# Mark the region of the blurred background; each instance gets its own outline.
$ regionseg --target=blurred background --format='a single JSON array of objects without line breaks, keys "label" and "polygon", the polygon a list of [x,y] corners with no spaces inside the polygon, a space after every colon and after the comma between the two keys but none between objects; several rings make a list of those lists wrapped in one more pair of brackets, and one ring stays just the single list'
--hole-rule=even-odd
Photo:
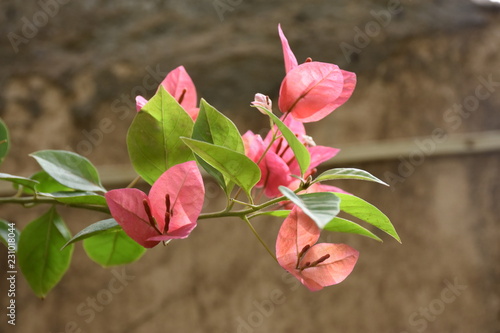
[{"label": "blurred background", "polygon": [[[354,180],[335,184],[377,206],[391,218],[402,240],[402,245],[382,234],[383,244],[360,236],[322,233],[325,241],[349,244],[360,251],[360,258],[352,274],[341,284],[313,293],[295,283],[271,258],[240,220],[202,220],[189,239],[150,249],[137,263],[105,270],[87,258],[80,244],[76,246],[71,267],[58,286],[42,301],[35,297],[19,273],[16,327],[7,326],[5,316],[0,323],[1,332],[361,332],[500,332],[500,174],[500,13],[497,1],[477,0],[406,1],[244,0],[128,1],[13,0],[0,2],[0,115],[11,131],[12,148],[0,171],[27,176],[39,169],[29,153],[44,149],[69,149],[85,156],[98,166],[106,188],[122,187],[135,177],[126,152],[125,135],[135,113],[134,97],[139,94],[149,98],[168,71],[184,64],[202,97],[232,119],[243,134],[248,128],[259,134],[266,131],[267,119],[248,105],[257,91],[269,95],[277,105],[278,89],[285,72],[277,27],[280,22],[300,63],[307,58],[336,64],[357,74],[358,84],[350,101],[323,120],[305,127],[318,144],[342,148],[342,152],[323,167],[360,167],[391,184],[390,188]],[[22,227],[45,211],[48,207],[23,208],[6,204],[0,208],[0,216]],[[106,216],[97,213],[59,209],[73,234]],[[255,219],[255,227],[273,248],[281,219]],[[215,211],[225,200],[215,184],[208,180],[205,211]],[[2,281],[1,307],[8,306]],[[2,196],[11,194],[10,186],[1,186]],[[6,260],[1,260],[3,282]]]}]

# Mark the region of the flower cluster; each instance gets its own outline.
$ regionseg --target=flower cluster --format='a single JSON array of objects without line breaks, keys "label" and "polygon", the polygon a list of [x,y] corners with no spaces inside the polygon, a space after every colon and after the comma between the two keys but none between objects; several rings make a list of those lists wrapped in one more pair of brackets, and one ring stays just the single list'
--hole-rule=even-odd
[{"label": "flower cluster", "polygon": [[[106,267],[134,262],[149,248],[188,237],[201,220],[237,217],[244,221],[273,258],[312,292],[341,282],[352,272],[360,253],[345,244],[317,243],[322,230],[357,234],[381,241],[379,237],[356,222],[338,216],[341,212],[372,225],[399,241],[399,237],[387,216],[368,202],[325,182],[340,179],[366,180],[386,185],[383,181],[363,170],[352,168],[332,168],[317,175],[317,168],[338,153],[338,149],[316,144],[306,132],[304,124],[321,120],[349,99],[356,84],[356,75],[333,64],[308,60],[299,65],[280,26],[278,30],[282,46],[286,73],[280,87],[277,106],[282,116],[274,115],[272,99],[262,94],[256,94],[251,106],[270,119],[270,130],[264,138],[248,130],[243,136],[232,121],[203,99],[199,100],[193,81],[182,65],[169,72],[149,101],[141,95],[136,97],[136,113],[127,133],[127,148],[131,163],[138,176],[126,187],[108,191],[102,184],[97,170],[88,159],[75,153],[61,150],[44,150],[32,153],[42,170],[28,178],[0,173],[0,181],[12,182],[20,189],[16,195],[4,199],[0,203],[17,203],[22,205],[51,204],[50,210],[24,227],[18,244],[11,245],[19,254],[19,267],[36,295],[43,298],[58,282],[69,267],[75,242],[81,241],[90,259]],[[106,213],[112,217],[91,224],[73,236],[56,210],[56,204]],[[274,251],[269,248],[251,224],[251,220],[262,215],[277,217],[284,220],[278,234]],[[200,167],[220,186],[226,197],[226,208],[217,212],[201,212],[206,205],[204,182]],[[9,151],[10,143],[7,127],[0,119],[0,165]],[[133,186],[141,179],[152,186],[147,194]],[[0,218],[0,229],[19,231]],[[0,231],[0,241],[7,242]]]},{"label": "flower cluster", "polygon": [[[219,181],[229,198],[235,185],[241,187],[228,206],[219,216],[230,213],[249,222],[249,214],[257,212],[271,204],[255,205],[251,191],[258,187],[270,200],[272,205],[278,203],[286,209],[287,215],[280,229],[276,243],[276,261],[312,291],[341,282],[351,273],[358,258],[358,252],[345,244],[317,244],[322,227],[315,218],[314,207],[310,210],[303,200],[314,198],[303,196],[315,193],[347,193],[336,187],[312,180],[318,166],[336,155],[340,149],[317,145],[311,137],[306,134],[304,123],[319,121],[347,101],[353,92],[356,82],[355,74],[341,69],[333,64],[313,61],[309,58],[299,65],[280,26],[278,26],[283,51],[286,74],[282,82],[279,93],[278,106],[283,115],[279,118],[273,114],[271,98],[260,93],[256,94],[252,106],[271,118],[271,128],[265,139],[249,130],[242,136],[230,131],[232,123],[202,99],[199,106],[195,86],[184,68],[180,66],[169,73],[158,88],[157,95],[162,95],[161,100],[154,102],[141,96],[136,97],[138,115],[148,114],[157,119],[163,119],[172,112],[164,107],[165,100],[172,98],[174,104],[190,116],[191,121],[182,120],[186,126],[192,128],[192,135],[182,141],[194,152],[186,160],[168,168],[153,182],[149,196],[137,189],[129,188],[112,190],[106,193],[106,199],[112,216],[128,235],[143,247],[150,248],[161,242],[187,237],[197,224],[203,204],[203,182],[196,161]],[[250,203],[243,203],[236,198],[242,189],[249,195]],[[234,213],[231,209],[236,202],[246,205],[248,209]],[[142,167],[136,168],[140,175],[149,173]],[[240,164],[249,166],[250,171],[234,166]],[[227,128],[227,133],[217,132],[214,128]],[[329,219],[333,219],[338,211],[326,214]],[[319,206],[334,204],[320,202]]]}]

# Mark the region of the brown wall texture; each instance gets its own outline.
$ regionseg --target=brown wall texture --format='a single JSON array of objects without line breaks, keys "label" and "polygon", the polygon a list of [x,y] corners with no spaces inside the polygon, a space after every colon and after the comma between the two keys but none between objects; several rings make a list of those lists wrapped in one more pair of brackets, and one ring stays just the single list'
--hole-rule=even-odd
[{"label": "brown wall texture", "polygon": [[[351,181],[340,186],[376,205],[392,219],[403,241],[402,246],[383,234],[384,244],[356,236],[324,233],[324,240],[347,243],[360,251],[360,258],[352,275],[345,282],[313,294],[287,277],[240,220],[203,220],[188,239],[149,250],[138,263],[105,270],[89,260],[78,244],[69,272],[44,301],[38,300],[18,274],[18,315],[16,328],[7,325],[3,314],[0,323],[1,332],[378,332],[500,332],[500,230],[500,153],[495,148],[478,151],[475,135],[468,139],[468,150],[446,150],[457,134],[494,133],[500,130],[500,11],[492,7],[481,7],[468,0],[420,1],[304,1],[223,0],[187,1],[92,1],[43,0],[35,2],[8,1],[0,2],[0,115],[11,130],[13,148],[0,171],[30,176],[37,166],[27,154],[40,149],[66,149],[76,151],[101,167],[127,165],[125,134],[134,114],[133,98],[138,93],[150,98],[155,88],[150,84],[178,65],[184,64],[197,86],[199,95],[233,119],[242,133],[249,129],[260,132],[267,120],[248,106],[256,91],[269,95],[275,102],[284,71],[277,27],[280,22],[299,60],[307,57],[335,64],[358,75],[358,86],[351,100],[320,123],[306,126],[318,144],[345,148],[333,165],[361,167],[393,184],[390,189],[374,184]],[[10,205],[0,207],[0,216],[24,226],[47,207],[36,207],[29,210]],[[103,217],[99,214],[60,209],[73,234]],[[264,218],[254,223],[265,240],[273,246],[281,220]],[[213,211],[222,205],[222,195],[209,183],[205,211]],[[368,146],[371,158],[341,162],[342,155]],[[392,139],[407,142],[392,156],[381,158]],[[1,259],[1,309],[6,307],[5,260]],[[0,258],[7,258],[3,247]],[[108,188],[126,185],[113,183]]]}]

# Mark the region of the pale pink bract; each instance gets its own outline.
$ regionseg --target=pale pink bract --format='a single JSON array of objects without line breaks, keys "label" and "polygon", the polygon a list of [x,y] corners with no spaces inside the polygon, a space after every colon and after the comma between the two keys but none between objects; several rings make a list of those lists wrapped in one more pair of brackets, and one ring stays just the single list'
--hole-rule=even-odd
[{"label": "pale pink bract", "polygon": [[289,272],[311,291],[316,291],[320,290],[324,287],[340,283],[352,272],[359,256],[359,252],[348,245],[324,243],[316,244],[320,235],[320,230],[312,219],[303,212],[300,208],[295,206],[283,223],[279,231],[276,243],[276,255],[278,262],[283,268]]}]

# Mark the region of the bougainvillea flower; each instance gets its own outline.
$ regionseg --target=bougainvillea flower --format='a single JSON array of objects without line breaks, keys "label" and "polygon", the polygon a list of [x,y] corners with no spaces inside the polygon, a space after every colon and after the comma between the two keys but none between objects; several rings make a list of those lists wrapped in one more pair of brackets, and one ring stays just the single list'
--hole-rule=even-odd
[{"label": "bougainvillea flower", "polygon": [[[245,148],[246,155],[256,163],[258,163],[261,170],[261,178],[256,187],[264,187],[264,194],[271,198],[281,196],[278,186],[289,186],[297,180],[291,175],[300,175],[300,168],[293,152],[286,140],[282,136],[274,142],[263,158],[261,157],[273,138],[273,132],[279,132],[275,126],[268,134],[264,140],[260,136],[248,131],[242,136]],[[339,151],[339,149],[322,146],[316,146],[310,137],[306,135],[304,125],[299,121],[295,120],[291,117],[287,117],[283,119],[285,124],[297,137],[306,147],[311,156],[311,163],[304,177],[306,178],[315,172],[318,165],[335,156]]]},{"label": "bougainvillea flower", "polygon": [[311,61],[309,59],[304,63],[299,65],[280,26],[278,27],[281,40],[283,50],[286,74],[284,79],[281,84],[278,103],[279,109],[284,113],[290,112],[293,117],[302,122],[312,122],[320,120],[332,112],[347,101],[352,94],[356,84],[356,77],[354,73],[342,70],[336,65],[328,63]]},{"label": "bougainvillea flower", "polygon": [[132,188],[117,189],[109,191],[105,195],[112,216],[129,236],[142,246],[148,248],[156,246],[159,242],[174,239],[186,238],[197,225],[197,219],[202,209],[204,198],[204,186],[199,169],[194,161],[189,161],[172,167],[162,174],[152,186],[148,196],[138,189]]},{"label": "bougainvillea flower", "polygon": [[276,244],[276,256],[279,263],[283,268],[289,272],[311,291],[316,291],[320,290],[324,287],[340,283],[351,273],[356,263],[359,256],[359,252],[347,245],[343,244],[320,243],[316,244],[320,235],[320,230],[314,221],[305,214],[299,207],[295,206],[280,228]]},{"label": "bougainvillea flower", "polygon": [[[195,86],[191,78],[183,66],[180,66],[170,72],[169,72],[161,84],[179,103],[191,117],[194,121],[196,119],[199,111],[197,107],[197,95]],[[140,111],[148,101],[143,96],[136,96],[136,107],[137,111]]]}]

